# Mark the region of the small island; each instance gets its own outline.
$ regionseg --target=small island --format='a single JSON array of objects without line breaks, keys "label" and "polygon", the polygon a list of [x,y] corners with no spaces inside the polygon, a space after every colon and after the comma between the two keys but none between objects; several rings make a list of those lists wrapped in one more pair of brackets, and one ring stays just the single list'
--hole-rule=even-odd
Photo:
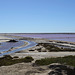
[{"label": "small island", "polygon": [[13,40],[6,41],[9,42],[19,42],[17,41],[13,39]]}]

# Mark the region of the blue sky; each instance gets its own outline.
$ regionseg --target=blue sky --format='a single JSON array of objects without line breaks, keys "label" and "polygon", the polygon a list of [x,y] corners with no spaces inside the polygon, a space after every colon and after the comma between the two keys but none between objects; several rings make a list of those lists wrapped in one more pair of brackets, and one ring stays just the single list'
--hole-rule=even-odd
[{"label": "blue sky", "polygon": [[74,34],[75,30],[75,0],[0,0],[0,33],[59,33],[68,32],[66,33],[71,32],[71,33],[73,32]]}]

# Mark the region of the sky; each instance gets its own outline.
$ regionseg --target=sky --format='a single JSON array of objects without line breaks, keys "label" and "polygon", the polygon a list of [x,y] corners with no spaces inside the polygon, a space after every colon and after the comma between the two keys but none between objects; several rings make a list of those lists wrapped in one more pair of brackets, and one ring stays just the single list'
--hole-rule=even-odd
[{"label": "sky", "polygon": [[75,0],[0,0],[0,33],[75,33]]}]

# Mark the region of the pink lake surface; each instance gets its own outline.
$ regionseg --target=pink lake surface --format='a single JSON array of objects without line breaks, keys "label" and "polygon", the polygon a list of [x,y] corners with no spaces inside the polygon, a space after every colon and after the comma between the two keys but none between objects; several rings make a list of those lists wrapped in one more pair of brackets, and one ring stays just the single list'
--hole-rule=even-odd
[{"label": "pink lake surface", "polygon": [[30,33],[32,34],[28,33],[30,34],[26,33],[21,34],[19,33],[20,34],[16,33],[18,34],[13,34],[11,35],[18,36],[25,37],[38,38],[42,38],[54,40],[66,41],[75,42],[75,34],[70,34],[72,33],[66,34],[48,34],[44,33],[46,34],[42,33],[44,34],[40,33],[32,33],[34,34]]}]

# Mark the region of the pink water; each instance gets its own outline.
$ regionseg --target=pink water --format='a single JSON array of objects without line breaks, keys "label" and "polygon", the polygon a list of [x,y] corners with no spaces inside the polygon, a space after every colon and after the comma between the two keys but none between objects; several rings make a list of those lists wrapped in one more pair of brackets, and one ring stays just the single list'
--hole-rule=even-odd
[{"label": "pink water", "polygon": [[14,34],[12,35],[25,37],[38,38],[42,38],[54,40],[66,41],[75,42],[75,34],[70,33],[68,34],[43,34],[39,33],[35,34],[36,33],[32,34],[28,34],[24,33],[22,34],[18,33],[20,34]]}]

